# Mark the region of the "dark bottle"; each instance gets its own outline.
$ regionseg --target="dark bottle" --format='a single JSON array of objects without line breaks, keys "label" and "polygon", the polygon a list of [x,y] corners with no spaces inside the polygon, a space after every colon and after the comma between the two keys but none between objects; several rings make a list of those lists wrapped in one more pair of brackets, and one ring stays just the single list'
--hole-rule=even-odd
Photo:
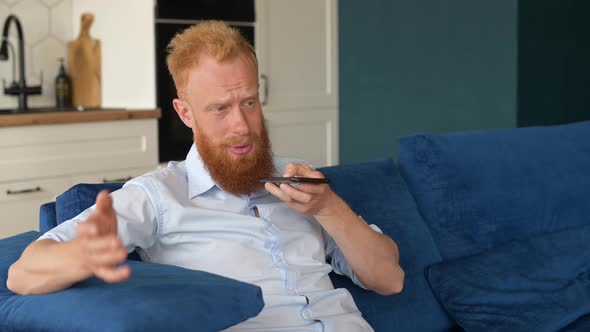
[{"label": "dark bottle", "polygon": [[69,77],[66,72],[64,65],[64,59],[60,57],[59,61],[61,62],[59,72],[55,80],[56,107],[61,108],[71,107],[71,81]]}]

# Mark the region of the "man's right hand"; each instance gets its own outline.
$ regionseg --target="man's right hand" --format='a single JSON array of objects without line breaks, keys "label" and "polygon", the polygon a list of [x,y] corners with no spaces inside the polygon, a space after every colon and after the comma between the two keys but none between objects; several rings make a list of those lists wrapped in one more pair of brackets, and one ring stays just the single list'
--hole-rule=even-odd
[{"label": "man's right hand", "polygon": [[116,214],[112,204],[112,199],[105,190],[98,194],[96,201],[96,208],[86,221],[77,226],[76,230],[78,235],[74,242],[76,242],[80,250],[80,257],[88,275],[88,277],[95,276],[109,283],[121,282],[129,278],[131,274],[131,269],[125,265],[117,266],[126,260],[127,256],[127,252],[125,247],[117,235],[117,223]]}]

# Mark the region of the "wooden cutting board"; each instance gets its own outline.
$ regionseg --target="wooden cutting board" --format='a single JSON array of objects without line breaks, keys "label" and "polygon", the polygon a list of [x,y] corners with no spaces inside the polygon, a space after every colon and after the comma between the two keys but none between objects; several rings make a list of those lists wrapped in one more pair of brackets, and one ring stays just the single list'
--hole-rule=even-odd
[{"label": "wooden cutting board", "polygon": [[93,15],[89,13],[83,13],[81,19],[81,28],[80,33],[77,39],[68,43],[68,67],[72,85],[72,106],[95,107],[101,107],[101,47],[100,40],[92,38],[89,32],[90,27],[94,19]]}]

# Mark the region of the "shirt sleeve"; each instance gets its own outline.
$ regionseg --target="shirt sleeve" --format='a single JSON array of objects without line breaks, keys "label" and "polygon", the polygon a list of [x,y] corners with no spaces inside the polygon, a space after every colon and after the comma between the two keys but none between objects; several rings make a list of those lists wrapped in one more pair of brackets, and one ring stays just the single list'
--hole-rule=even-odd
[{"label": "shirt sleeve", "polygon": [[[145,187],[138,183],[128,182],[124,187],[110,194],[113,200],[113,206],[116,212],[117,218],[118,236],[126,247],[129,253],[138,248],[146,249],[154,245],[158,229],[158,215],[156,206],[146,191]],[[95,209],[95,204],[75,217],[60,224],[42,235],[38,240],[47,239],[51,239],[58,242],[62,242],[72,240],[76,237],[76,227],[81,223],[85,222]]]},{"label": "shirt sleeve", "polygon": [[[349,277],[355,284],[364,289],[367,289],[362,283],[352,269],[352,268],[348,263],[342,252],[332,237],[322,228],[322,232],[324,237],[325,243],[325,249],[327,257],[330,259],[330,263],[335,273],[341,275],[345,275]],[[371,223],[369,226],[370,227],[377,232],[383,234],[383,233],[379,227]],[[366,221],[360,216],[358,217],[366,223]]]}]

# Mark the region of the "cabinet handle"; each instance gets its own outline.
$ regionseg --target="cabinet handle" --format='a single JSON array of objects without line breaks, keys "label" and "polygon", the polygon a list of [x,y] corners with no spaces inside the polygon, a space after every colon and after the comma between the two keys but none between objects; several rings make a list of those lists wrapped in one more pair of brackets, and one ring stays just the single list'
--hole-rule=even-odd
[{"label": "cabinet handle", "polygon": [[12,190],[8,189],[6,192],[7,195],[28,194],[27,193],[41,192],[42,190],[43,189],[39,186],[38,186],[34,188],[33,188],[18,190]]},{"label": "cabinet handle", "polygon": [[263,74],[260,76],[262,81],[264,82],[263,93],[263,98],[261,102],[262,106],[264,106],[268,104],[269,88],[268,78],[267,75]]},{"label": "cabinet handle", "polygon": [[126,177],[111,179],[103,178],[103,183],[123,182],[126,182],[132,179],[132,177],[130,176]]}]

